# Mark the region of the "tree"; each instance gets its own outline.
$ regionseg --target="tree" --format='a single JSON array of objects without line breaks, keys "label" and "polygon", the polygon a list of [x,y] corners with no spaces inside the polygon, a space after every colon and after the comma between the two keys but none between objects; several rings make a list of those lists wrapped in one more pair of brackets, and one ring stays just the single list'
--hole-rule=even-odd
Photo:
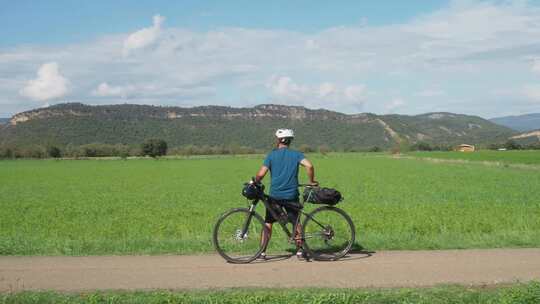
[{"label": "tree", "polygon": [[522,146],[514,141],[512,140],[510,140],[506,142],[504,146],[507,150],[518,150],[522,149]]},{"label": "tree", "polygon": [[49,157],[56,158],[60,158],[61,156],[61,151],[58,147],[54,146],[49,146],[47,149],[47,154]]},{"label": "tree", "polygon": [[167,153],[167,148],[168,150],[167,144],[164,140],[160,139],[148,139],[143,143],[141,147],[142,153],[145,156],[150,156],[154,158],[168,154]]},{"label": "tree", "polygon": [[432,151],[433,149],[429,143],[425,142],[419,142],[415,144],[411,147],[412,150],[417,151]]}]

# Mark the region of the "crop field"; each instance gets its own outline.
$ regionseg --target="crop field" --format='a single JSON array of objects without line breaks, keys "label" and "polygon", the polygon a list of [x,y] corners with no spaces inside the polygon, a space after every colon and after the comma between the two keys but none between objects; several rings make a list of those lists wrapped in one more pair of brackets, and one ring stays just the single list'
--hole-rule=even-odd
[{"label": "crop field", "polygon": [[[247,206],[240,193],[242,184],[255,174],[262,161],[262,156],[210,158],[102,160],[28,160],[0,161],[0,255],[86,255],[109,254],[187,254],[212,252],[211,231],[218,216],[229,208]],[[337,154],[329,156],[310,155],[316,167],[317,179],[325,186],[338,188],[346,198],[339,206],[349,213],[356,224],[358,245],[369,250],[517,247],[539,247],[540,241],[540,169],[488,166],[477,163],[436,163],[415,159],[397,159],[381,154]],[[282,234],[276,233],[272,240],[272,251],[283,251],[291,248]],[[518,163],[522,158],[529,158],[529,151],[512,154]],[[257,212],[264,214],[263,206],[259,206]],[[308,211],[316,207],[307,204]]]},{"label": "crop field", "polygon": [[540,165],[540,150],[536,150],[518,151],[514,150],[510,151],[502,151],[482,150],[473,153],[453,152],[412,152],[407,154],[409,155],[421,158],[431,158],[453,160],[480,161],[499,162],[505,164],[517,164]]}]

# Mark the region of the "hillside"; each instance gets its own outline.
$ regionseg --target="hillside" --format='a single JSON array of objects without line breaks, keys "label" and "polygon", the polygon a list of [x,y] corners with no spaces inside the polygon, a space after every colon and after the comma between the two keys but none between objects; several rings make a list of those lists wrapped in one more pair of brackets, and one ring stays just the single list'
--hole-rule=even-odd
[{"label": "hillside", "polygon": [[505,126],[512,129],[523,132],[536,130],[540,128],[540,113],[534,113],[536,114],[531,114],[515,116],[510,116],[495,118],[489,120],[500,125]]},{"label": "hillside", "polygon": [[520,144],[525,145],[537,144],[540,143],[540,128],[539,130],[535,130],[527,132],[522,133],[511,137],[511,139],[515,141]]},{"label": "hillside", "polygon": [[146,138],[161,138],[166,140],[171,147],[191,145],[208,145],[212,146],[233,144],[265,149],[271,146],[273,141],[273,131],[280,127],[293,128],[297,135],[296,145],[307,144],[313,147],[327,145],[335,149],[371,148],[375,146],[387,148],[405,140],[411,143],[423,141],[435,144],[458,144],[462,143],[481,144],[504,141],[515,133],[511,130],[497,125],[479,117],[445,113],[432,113],[414,116],[396,115],[377,115],[368,113],[349,115],[321,109],[313,110],[295,106],[271,105],[261,105],[251,108],[236,108],[217,106],[206,106],[190,108],[172,107],[162,107],[143,105],[122,105],[90,106],[78,103],[69,103],[29,111],[17,114],[12,117],[9,124],[2,126],[0,130],[0,143],[16,145],[25,145],[34,144],[79,145],[89,143],[100,143],[138,145]]}]

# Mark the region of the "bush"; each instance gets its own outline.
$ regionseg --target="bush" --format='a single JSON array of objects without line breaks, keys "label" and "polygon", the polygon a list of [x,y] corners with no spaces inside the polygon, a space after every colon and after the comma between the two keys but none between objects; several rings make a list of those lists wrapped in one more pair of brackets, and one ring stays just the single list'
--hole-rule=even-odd
[{"label": "bush", "polygon": [[331,151],[331,148],[327,145],[320,145],[318,149],[321,154],[325,155]]},{"label": "bush", "polygon": [[41,146],[33,145],[29,145],[31,146],[18,147],[14,149],[16,158],[44,158],[47,156],[47,152],[45,148]]},{"label": "bush", "polygon": [[426,142],[419,142],[411,146],[411,150],[416,151],[433,151],[433,147],[428,143]]},{"label": "bush", "polygon": [[310,145],[306,144],[303,144],[299,146],[298,150],[301,152],[305,153],[309,153],[314,152],[314,150]]},{"label": "bush", "polygon": [[0,146],[0,158],[13,158],[14,156],[14,152],[12,148],[10,147],[4,146]]},{"label": "bush", "polygon": [[433,151],[443,151],[447,152],[449,151],[453,151],[453,147],[450,145],[448,145],[443,144],[439,145],[433,146]]},{"label": "bush", "polygon": [[376,146],[372,147],[367,151],[370,152],[381,152],[382,150],[380,147]]},{"label": "bush", "polygon": [[521,145],[512,140],[510,140],[505,143],[504,148],[506,148],[508,150],[519,150],[523,148]]},{"label": "bush", "polygon": [[79,157],[107,157],[116,156],[124,158],[132,154],[129,146],[120,144],[115,145],[95,143],[91,143],[93,144],[89,144],[78,146],[73,146],[69,145],[66,147],[64,155],[66,156],[78,158]]},{"label": "bush", "polygon": [[58,147],[54,146],[49,146],[47,149],[47,154],[49,157],[56,158],[60,158],[61,156],[61,151]]},{"label": "bush", "polygon": [[131,155],[137,155],[138,150],[130,148],[129,146],[121,144],[112,145],[108,144],[93,143],[79,146],[68,144],[65,148],[61,149],[60,147],[52,145],[45,147],[37,145],[31,145],[19,147],[5,145],[0,147],[0,158],[41,158],[50,157],[54,158],[65,157],[71,157],[75,158],[82,157],[105,157],[116,156],[126,158]]},{"label": "bush", "polygon": [[167,148],[168,150],[167,144],[164,140],[158,139],[148,139],[142,144],[141,148],[143,156],[150,156],[156,158],[154,157],[162,156],[167,154]]}]

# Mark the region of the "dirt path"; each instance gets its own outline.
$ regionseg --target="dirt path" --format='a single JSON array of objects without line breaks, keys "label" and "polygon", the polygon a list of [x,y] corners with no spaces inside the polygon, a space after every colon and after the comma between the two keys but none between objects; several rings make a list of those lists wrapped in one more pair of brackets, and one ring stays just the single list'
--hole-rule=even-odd
[{"label": "dirt path", "polygon": [[483,285],[540,279],[540,249],[494,249],[487,250],[413,251],[392,251],[375,253],[371,256],[364,254],[355,254],[344,260],[337,262],[307,262],[299,261],[295,258],[277,258],[273,260],[245,265],[234,265],[225,263],[219,256],[108,256],[86,257],[0,257],[0,292],[46,289],[64,291],[98,290],[107,289],[123,290],[146,289],[183,289],[247,287],[409,287],[448,284]]}]

